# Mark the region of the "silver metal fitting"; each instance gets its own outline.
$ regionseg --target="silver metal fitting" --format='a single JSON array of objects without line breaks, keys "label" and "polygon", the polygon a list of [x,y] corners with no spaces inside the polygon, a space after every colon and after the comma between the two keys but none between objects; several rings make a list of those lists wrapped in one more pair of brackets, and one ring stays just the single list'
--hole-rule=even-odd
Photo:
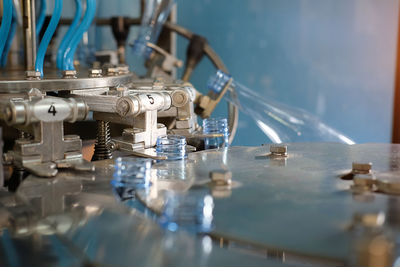
[{"label": "silver metal fitting", "polygon": [[29,99],[31,100],[35,98],[42,98],[46,96],[46,94],[41,91],[40,90],[36,88],[33,88],[29,90],[28,95]]},{"label": "silver metal fitting", "polygon": [[37,71],[27,71],[25,72],[27,80],[40,80],[41,78],[41,73]]},{"label": "silver metal fitting", "polygon": [[76,70],[66,70],[62,72],[64,80],[65,79],[75,79],[78,77],[76,76],[77,74]]},{"label": "silver metal fitting", "polygon": [[270,145],[270,151],[272,155],[285,156],[287,156],[287,146],[285,145]]},{"label": "silver metal fitting", "polygon": [[89,77],[92,78],[101,78],[102,76],[102,69],[90,69],[89,72]]},{"label": "silver metal fitting", "polygon": [[123,86],[119,86],[121,85],[115,87],[116,92],[117,90],[117,95],[121,97],[128,95],[128,92],[127,87]]},{"label": "silver metal fitting", "polygon": [[118,68],[112,67],[108,67],[106,71],[107,76],[114,76],[118,75],[119,71],[118,72]]},{"label": "silver metal fitting", "polygon": [[365,174],[370,173],[370,172],[372,168],[372,163],[365,163],[353,162],[352,165],[352,172],[354,173],[358,173]]},{"label": "silver metal fitting", "polygon": [[119,76],[120,75],[129,74],[130,70],[129,72],[129,66],[127,65],[119,65],[117,68]]},{"label": "silver metal fitting", "polygon": [[214,183],[217,185],[230,185],[232,182],[232,172],[231,172],[227,170],[220,169],[218,170],[214,170],[209,173],[209,175],[213,183]]},{"label": "silver metal fitting", "polygon": [[183,107],[189,100],[189,98],[186,92],[182,90],[176,90],[172,92],[171,97],[172,101],[172,105],[176,107]]},{"label": "silver metal fitting", "polygon": [[128,116],[132,108],[133,104],[133,102],[128,100],[129,99],[124,98],[120,100],[119,99],[116,106],[116,110],[118,114],[122,117]]}]

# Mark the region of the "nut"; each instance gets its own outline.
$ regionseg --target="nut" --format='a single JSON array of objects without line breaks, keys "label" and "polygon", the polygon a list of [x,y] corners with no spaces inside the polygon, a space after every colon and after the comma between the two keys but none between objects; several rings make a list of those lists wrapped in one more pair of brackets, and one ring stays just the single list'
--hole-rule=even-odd
[{"label": "nut", "polygon": [[129,66],[127,65],[120,65],[116,68],[118,69],[118,74],[121,75],[128,74],[129,72]]},{"label": "nut", "polygon": [[365,163],[353,162],[352,165],[352,172],[355,173],[359,173],[366,174],[370,172],[372,167],[372,163]]},{"label": "nut", "polygon": [[270,145],[270,150],[271,154],[275,155],[286,156],[287,154],[287,146],[285,145]]},{"label": "nut", "polygon": [[108,67],[106,71],[107,71],[106,74],[107,72],[107,76],[114,76],[118,75],[118,68],[112,67]]},{"label": "nut", "polygon": [[78,77],[76,76],[77,74],[76,70],[66,70],[62,72],[64,80],[65,79],[75,79]]},{"label": "nut", "polygon": [[102,69],[90,69],[89,72],[89,77],[92,78],[98,78],[102,77]]},{"label": "nut", "polygon": [[211,180],[217,185],[230,185],[232,181],[232,172],[231,172],[227,170],[220,169],[218,170],[214,170],[209,173]]},{"label": "nut", "polygon": [[37,71],[26,71],[25,74],[26,74],[26,78],[29,80],[40,80],[41,78],[41,73]]}]

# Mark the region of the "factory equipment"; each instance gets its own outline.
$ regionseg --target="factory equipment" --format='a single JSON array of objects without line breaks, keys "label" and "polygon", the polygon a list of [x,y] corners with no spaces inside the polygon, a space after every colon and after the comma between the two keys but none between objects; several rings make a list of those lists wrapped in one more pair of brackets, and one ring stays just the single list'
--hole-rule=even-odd
[{"label": "factory equipment", "polygon": [[[74,0],[75,14],[72,19],[62,17],[63,0],[55,0],[52,15],[46,22],[46,1],[25,0],[19,1],[3,0],[3,13],[0,31],[0,62],[5,66],[0,81],[0,104],[4,147],[0,180],[5,185],[0,188],[0,262],[1,266],[52,265],[81,266],[85,265],[146,266],[210,266],[221,265],[244,266],[393,266],[398,256],[399,157],[399,145],[355,145],[351,139],[324,124],[308,113],[263,99],[231,77],[223,63],[204,38],[174,23],[170,14],[175,1],[165,0],[141,1],[144,5],[142,18],[115,17],[108,19],[96,18],[97,0]],[[79,44],[91,25],[98,27],[111,26],[117,45],[116,57],[100,52],[88,68],[76,55]],[[231,147],[236,132],[239,110],[251,114],[272,142],[259,147]],[[189,82],[192,72],[205,54],[218,70],[209,83],[209,90],[205,95]],[[139,76],[129,68],[126,55],[127,38],[130,27],[139,26],[139,35],[131,49],[146,63],[147,75]],[[184,65],[177,57],[169,39],[176,33],[190,40],[182,78],[175,78],[175,69]],[[23,60],[7,61],[10,48],[24,46]],[[226,118],[213,117],[214,110],[223,99],[227,100],[228,110]],[[57,27],[69,27],[64,36],[54,37]],[[294,143],[314,140],[338,143]],[[54,43],[56,38],[61,38],[57,49]]]}]

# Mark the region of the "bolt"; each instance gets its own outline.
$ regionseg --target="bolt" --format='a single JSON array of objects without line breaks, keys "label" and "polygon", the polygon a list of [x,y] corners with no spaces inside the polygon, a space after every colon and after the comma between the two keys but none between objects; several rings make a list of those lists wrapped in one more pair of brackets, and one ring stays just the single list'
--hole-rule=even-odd
[{"label": "bolt", "polygon": [[40,80],[41,78],[41,73],[37,71],[27,71],[25,72],[27,80]]},{"label": "bolt", "polygon": [[64,80],[65,79],[75,79],[78,77],[76,76],[77,74],[76,70],[66,70],[62,72]]},{"label": "bolt", "polygon": [[118,74],[121,75],[129,74],[129,66],[127,65],[121,64],[123,65],[119,65],[117,68],[118,70]]},{"label": "bolt", "polygon": [[221,170],[214,170],[209,173],[209,175],[212,181],[213,182],[217,185],[230,185],[232,181],[232,172],[231,172],[227,170],[219,169]]},{"label": "bolt", "polygon": [[119,101],[117,107],[117,112],[121,117],[125,117],[129,112],[131,107],[129,102],[125,99],[123,99]]},{"label": "bolt", "polygon": [[173,105],[176,107],[183,107],[188,101],[188,97],[186,93],[184,91],[180,90],[175,90],[172,94],[171,96]]},{"label": "bolt", "polygon": [[285,145],[271,145],[270,147],[270,151],[272,155],[287,156],[287,146]]},{"label": "bolt", "polygon": [[118,75],[118,68],[112,67],[108,67],[106,71],[108,77],[109,76],[114,76]]},{"label": "bolt", "polygon": [[127,95],[128,92],[126,87],[124,86],[119,85],[115,87],[115,89],[117,92],[118,96],[122,97],[123,96]]},{"label": "bolt", "polygon": [[358,173],[365,174],[370,173],[372,167],[372,163],[363,163],[353,162],[352,165],[352,172],[354,173]]},{"label": "bolt", "polygon": [[89,77],[92,78],[98,78],[102,77],[102,69],[90,69],[89,72]]}]

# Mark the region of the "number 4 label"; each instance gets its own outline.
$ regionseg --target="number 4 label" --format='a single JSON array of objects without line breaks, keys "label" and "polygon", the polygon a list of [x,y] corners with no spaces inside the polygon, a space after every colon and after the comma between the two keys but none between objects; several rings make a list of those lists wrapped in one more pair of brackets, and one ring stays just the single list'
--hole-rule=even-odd
[{"label": "number 4 label", "polygon": [[62,121],[66,119],[71,113],[71,107],[65,100],[58,98],[49,97],[41,100],[35,103],[34,110],[34,114],[37,119],[41,121],[48,122]]},{"label": "number 4 label", "polygon": [[54,104],[55,103],[51,104],[48,110],[48,113],[50,113],[54,116],[55,116],[57,112],[55,107]]}]

